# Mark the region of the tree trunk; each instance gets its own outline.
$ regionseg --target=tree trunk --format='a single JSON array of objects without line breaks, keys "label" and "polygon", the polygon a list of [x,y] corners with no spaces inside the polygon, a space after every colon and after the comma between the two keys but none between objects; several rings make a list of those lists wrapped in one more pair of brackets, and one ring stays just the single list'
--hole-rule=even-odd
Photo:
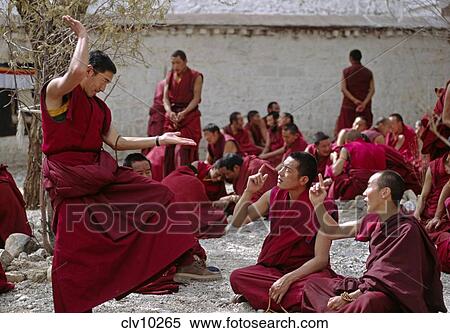
[{"label": "tree trunk", "polygon": [[28,157],[27,170],[27,174],[24,186],[24,197],[27,209],[39,209],[40,197],[41,167],[42,154],[41,149],[42,135],[40,119],[35,115],[33,115],[29,133],[28,132],[29,142]]}]

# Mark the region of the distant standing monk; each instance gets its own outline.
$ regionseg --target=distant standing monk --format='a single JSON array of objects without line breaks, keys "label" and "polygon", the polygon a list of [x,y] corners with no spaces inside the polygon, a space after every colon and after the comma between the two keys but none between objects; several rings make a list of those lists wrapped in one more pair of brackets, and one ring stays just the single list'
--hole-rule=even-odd
[{"label": "distant standing monk", "polygon": [[341,84],[341,89],[344,96],[339,117],[336,124],[335,135],[344,128],[351,128],[354,121],[357,116],[364,117],[368,122],[368,128],[372,127],[373,115],[371,109],[371,102],[372,98],[375,93],[375,89],[374,80],[372,72],[361,64],[362,53],[358,50],[351,50],[349,58],[351,66],[344,69]]},{"label": "distant standing monk", "polygon": [[[172,70],[168,74],[166,81],[164,92],[164,107],[166,112],[165,131],[170,132],[177,131],[181,132],[181,136],[192,139],[198,144],[202,135],[200,120],[201,114],[198,107],[201,101],[201,97],[203,81],[203,74],[191,69],[187,65],[187,57],[184,51],[178,50],[171,55]],[[166,176],[178,166],[190,164],[194,161],[198,160],[198,146],[168,146],[166,149],[164,167],[164,176]]]}]

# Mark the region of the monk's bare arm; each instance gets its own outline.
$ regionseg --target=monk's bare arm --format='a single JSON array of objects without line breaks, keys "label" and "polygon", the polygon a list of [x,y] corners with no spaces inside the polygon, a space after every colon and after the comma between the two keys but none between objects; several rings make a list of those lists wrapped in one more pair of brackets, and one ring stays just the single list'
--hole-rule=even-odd
[{"label": "monk's bare arm", "polygon": [[315,245],[314,253],[314,257],[292,272],[288,273],[288,278],[291,283],[308,275],[322,270],[326,268],[328,264],[329,260],[329,255],[332,242],[331,239],[326,236],[320,231],[319,231],[316,238]]},{"label": "monk's bare arm", "polygon": [[374,141],[375,144],[385,144],[385,140],[384,136],[380,135],[376,137]]},{"label": "monk's bare arm", "polygon": [[233,214],[232,225],[238,228],[242,226],[246,221],[253,221],[258,219],[264,216],[269,210],[270,190],[261,196],[256,202],[252,204],[251,199],[254,193],[248,191],[246,189],[236,205]]},{"label": "monk's bare arm", "polygon": [[163,102],[164,108],[167,113],[171,113],[172,112],[171,105],[169,98],[169,86],[167,80],[164,87]]},{"label": "monk's bare arm", "polygon": [[444,216],[445,208],[445,201],[450,195],[450,179],[444,186],[440,194],[437,207],[434,218],[442,218],[443,214]]},{"label": "monk's bare arm", "polygon": [[405,136],[401,134],[401,135],[398,136],[398,140],[397,143],[394,148],[397,150],[399,150],[403,145],[405,141]]},{"label": "monk's bare arm", "polygon": [[339,146],[343,146],[345,143],[347,130],[346,129],[342,129],[338,134],[338,136],[336,141],[336,145]]},{"label": "monk's bare arm", "polygon": [[61,77],[51,80],[46,89],[46,103],[48,108],[51,109],[61,106],[63,96],[71,92],[83,79],[86,75],[89,61],[88,48],[88,35],[86,29],[79,21],[75,20],[69,16],[64,16],[63,19],[69,25],[73,32],[77,35],[78,39],[76,47],[71,59],[69,67],[66,73]]},{"label": "monk's bare arm", "polygon": [[183,112],[186,114],[196,109],[201,100],[202,88],[203,82],[203,78],[200,74],[196,79],[194,83],[194,87],[193,98]]},{"label": "monk's bare arm", "polygon": [[281,155],[285,152],[286,148],[284,145],[283,147],[279,148],[278,149],[271,152],[265,153],[266,154],[261,154],[260,157],[262,159],[268,159],[276,156]]},{"label": "monk's bare arm", "polygon": [[208,151],[207,153],[206,160],[205,160],[207,164],[208,164],[212,165],[213,163],[213,159],[209,153]]},{"label": "monk's bare arm", "polygon": [[265,146],[262,152],[259,156],[261,159],[263,155],[270,151],[270,147],[271,143],[269,131],[267,129],[266,131],[266,135],[265,136],[266,138],[265,142]]},{"label": "monk's bare arm", "polygon": [[180,144],[195,145],[194,140],[179,137],[177,133],[165,133],[158,137],[125,137],[120,136],[115,128],[111,125],[109,130],[107,134],[103,136],[103,141],[110,147],[119,151],[128,150],[137,150],[144,149],[152,147],[156,145],[156,139],[158,138],[159,144],[161,145]]},{"label": "monk's bare arm", "polygon": [[321,203],[315,207],[315,212],[320,224],[320,229],[321,233],[331,240],[343,239],[348,238],[353,238],[356,234],[361,221],[350,221],[345,223],[339,224],[328,212],[323,203]]},{"label": "monk's bare arm", "polygon": [[357,99],[357,98],[353,96],[347,88],[346,81],[344,76],[342,76],[341,83],[341,90],[345,97],[346,97],[352,101],[353,103],[357,105],[361,103],[361,101]]},{"label": "monk's bare arm", "polygon": [[368,94],[362,103],[364,106],[365,107],[369,104],[373,97],[375,93],[375,85],[373,77],[372,80],[370,82],[369,90]]},{"label": "monk's bare arm", "polygon": [[428,166],[426,173],[424,182],[421,193],[418,198],[417,205],[414,215],[416,218],[420,220],[420,215],[421,215],[424,208],[425,203],[429,194],[431,190],[432,184],[432,177],[431,170]]},{"label": "monk's bare arm", "polygon": [[339,156],[337,160],[332,166],[332,171],[334,176],[336,176],[340,175],[343,171],[345,163],[348,158],[348,153],[346,149],[344,148],[342,148],[339,154]]},{"label": "monk's bare arm", "polygon": [[444,124],[449,127],[450,127],[450,89],[448,88],[444,99],[444,103],[442,119]]},{"label": "monk's bare arm", "polygon": [[224,150],[224,154],[231,153],[237,153],[238,151],[238,149],[236,145],[233,141],[228,141],[225,143]]}]

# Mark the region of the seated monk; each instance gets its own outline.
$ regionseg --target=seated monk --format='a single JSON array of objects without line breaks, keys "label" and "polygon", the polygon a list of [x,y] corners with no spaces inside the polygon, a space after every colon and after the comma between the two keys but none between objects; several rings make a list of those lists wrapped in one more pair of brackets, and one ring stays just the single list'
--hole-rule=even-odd
[{"label": "seated monk", "polygon": [[346,128],[339,131],[336,141],[336,146],[341,146],[345,144],[346,136],[349,131],[353,129],[361,133],[362,133],[368,129],[368,124],[367,120],[363,117],[361,116],[357,116],[359,117],[356,117],[353,123],[352,128]]},{"label": "seated monk", "polygon": [[29,225],[25,209],[25,204],[23,197],[16,184],[12,175],[7,170],[7,166],[0,163],[0,248],[4,248],[6,239],[13,233],[22,233],[30,236],[32,235],[32,231]]},{"label": "seated monk", "polygon": [[366,271],[361,278],[344,277],[309,279],[304,289],[301,307],[302,312],[411,312],[446,312],[443,296],[443,289],[435,249],[422,226],[413,216],[404,214],[399,205],[405,188],[403,179],[394,171],[386,170],[377,173],[370,177],[367,188],[364,193],[368,215],[357,221],[338,224],[326,211],[322,203],[327,196],[324,186],[319,183],[310,190],[310,200],[314,205],[316,214],[320,222],[320,230],[332,240],[355,237],[357,241],[369,242],[370,253],[366,262]]},{"label": "seated monk", "polygon": [[128,155],[125,158],[122,166],[131,168],[135,172],[141,175],[142,176],[152,179],[152,166],[151,162],[147,158],[147,157],[140,153],[132,153]]},{"label": "seated monk", "polygon": [[[263,159],[268,159],[272,158],[276,156],[281,156],[281,160],[284,161],[291,153],[295,152],[304,151],[308,144],[305,140],[302,134],[296,124],[290,123],[283,127],[282,132],[282,136],[284,144],[283,147],[269,153],[263,154],[259,157]],[[282,163],[275,168],[278,170],[282,167]]]},{"label": "seated monk", "polygon": [[207,153],[206,162],[211,165],[213,164],[225,154],[228,153],[241,153],[236,139],[231,136],[227,134],[223,134],[220,130],[218,126],[212,123],[210,123],[203,128],[203,133],[204,137],[208,144],[207,149]]},{"label": "seated monk", "polygon": [[[275,151],[282,147],[283,147],[284,143],[282,135],[282,129],[278,125],[279,113],[273,112],[266,116],[267,129],[266,140],[265,139],[266,144],[262,152],[259,157],[262,158],[264,157],[265,154]],[[271,158],[264,158],[270,162],[273,167],[277,167],[281,163],[281,159],[282,155],[277,155]]]},{"label": "seated monk", "polygon": [[116,72],[116,67],[110,58],[101,51],[88,52],[89,40],[86,28],[78,21],[65,15],[63,20],[79,38],[68,69],[64,75],[53,79],[43,86],[40,96],[42,123],[43,181],[44,188],[48,191],[54,212],[52,224],[55,237],[54,253],[52,265],[52,281],[54,308],[56,312],[88,312],[94,307],[114,298],[121,298],[161,278],[167,272],[174,269],[178,272],[197,274],[202,269],[202,263],[191,253],[196,241],[193,234],[178,232],[179,225],[167,217],[164,210],[173,200],[174,195],[166,186],[135,173],[130,168],[118,166],[116,160],[102,148],[103,142],[115,150],[139,150],[161,145],[196,145],[193,140],[181,137],[174,133],[168,133],[155,137],[121,137],[112,123],[110,108],[95,94],[105,90]]},{"label": "seated monk", "polygon": [[244,155],[258,155],[262,152],[262,148],[255,145],[249,132],[244,126],[244,121],[242,116],[240,112],[234,112],[229,116],[230,124],[223,128],[224,133],[229,135],[233,137],[237,142],[239,146],[240,152]]},{"label": "seated monk", "polygon": [[247,123],[244,128],[249,132],[251,138],[256,146],[263,150],[265,147],[266,128],[263,121],[260,116],[259,111],[253,110],[248,112],[247,117]]},{"label": "seated monk", "polygon": [[391,124],[391,132],[388,132],[386,139],[386,144],[392,147],[400,152],[405,158],[409,162],[414,163],[418,160],[419,156],[418,145],[417,137],[414,129],[404,123],[401,115],[397,113],[389,115],[389,119]]},{"label": "seated monk", "polygon": [[390,130],[390,122],[388,118],[382,117],[376,121],[375,126],[369,129],[362,131],[362,134],[367,135],[365,136],[369,139],[371,143],[378,144],[385,144],[385,139],[387,135]]},{"label": "seated monk", "polygon": [[222,177],[218,171],[214,166],[209,164],[202,161],[194,161],[191,165],[198,171],[197,176],[202,182],[209,200],[214,202],[227,195],[225,184]]},{"label": "seated monk", "polygon": [[3,293],[5,293],[15,288],[14,284],[7,282],[7,279],[5,273],[1,264],[0,265],[0,294]]},{"label": "seated monk", "polygon": [[[322,132],[316,132],[313,137],[313,144],[309,144],[305,150],[307,152],[313,155],[316,159],[317,164],[318,168],[318,174],[324,175],[326,171],[327,166],[331,166],[332,164],[331,156],[332,148],[332,144],[329,136]],[[325,181],[329,187],[331,184],[331,179],[326,179]],[[314,180],[318,182],[318,178]]]},{"label": "seated monk", "polygon": [[334,159],[331,169],[333,182],[329,191],[330,198],[344,200],[353,200],[358,195],[363,193],[368,180],[375,172],[386,169],[386,162],[383,148],[379,145],[365,142],[362,137],[362,134],[356,130],[352,130],[347,133],[346,142],[339,153],[339,157]]},{"label": "seated monk", "polygon": [[[427,114],[423,117],[421,121],[423,128],[420,138],[422,142],[422,146],[421,153],[429,155],[431,161],[442,156],[450,150],[449,146],[442,139],[447,140],[450,136],[450,93],[447,93],[450,82],[449,80],[444,88],[436,88],[435,92],[438,99],[435,105],[435,107],[431,116]],[[436,126],[436,128],[441,138],[436,135],[432,130],[432,126],[433,122]]]},{"label": "seated monk", "polygon": [[329,266],[329,251],[331,242],[317,233],[318,224],[308,197],[308,190],[312,182],[317,176],[317,165],[313,156],[305,152],[297,152],[290,155],[283,163],[283,168],[279,171],[278,186],[266,192],[255,204],[251,202],[252,196],[263,188],[268,176],[259,173],[249,177],[247,187],[235,208],[232,223],[234,227],[239,227],[248,219],[254,221],[269,213],[270,231],[264,242],[256,264],[251,266],[238,269],[233,271],[230,277],[231,286],[236,295],[233,301],[238,302],[247,301],[255,309],[265,309],[275,311],[299,311],[302,298],[303,287],[308,280],[323,277],[332,277],[336,276]]},{"label": "seated monk", "polygon": [[244,158],[237,154],[227,154],[215,163],[215,167],[221,175],[223,179],[229,183],[233,184],[234,194],[219,199],[227,203],[233,202],[236,203],[245,190],[249,177],[261,171],[264,175],[268,175],[267,179],[262,189],[252,197],[252,201],[255,202],[266,192],[276,186],[278,175],[277,171],[266,161],[260,159],[255,156],[245,156]]}]

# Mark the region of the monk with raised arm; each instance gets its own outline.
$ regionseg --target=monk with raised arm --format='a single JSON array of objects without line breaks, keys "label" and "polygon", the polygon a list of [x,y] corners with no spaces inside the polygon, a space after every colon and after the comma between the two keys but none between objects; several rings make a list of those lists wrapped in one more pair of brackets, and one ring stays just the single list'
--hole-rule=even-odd
[{"label": "monk with raised arm", "polygon": [[88,52],[89,37],[84,25],[69,16],[64,16],[63,20],[77,36],[78,41],[67,72],[61,77],[54,78],[43,86],[41,93],[41,107],[43,138],[42,150],[45,155],[43,162],[43,185],[49,193],[54,211],[53,226],[55,237],[52,277],[54,308],[56,312],[85,312],[102,303],[114,298],[122,298],[157,279],[171,267],[198,272],[199,263],[191,253],[195,242],[194,235],[178,232],[176,224],[168,218],[164,209],[173,201],[173,194],[168,188],[125,167],[120,167],[111,155],[101,148],[104,143],[116,150],[139,150],[161,145],[171,145],[196,146],[192,139],[179,137],[179,133],[168,133],[155,137],[122,137],[112,124],[110,110],[103,100],[95,95],[104,91],[116,72],[116,67],[109,57],[101,51]]},{"label": "monk with raised arm", "polygon": [[329,255],[330,241],[318,234],[317,221],[313,213],[313,208],[308,197],[308,190],[317,175],[317,169],[316,162],[313,156],[304,152],[297,152],[290,155],[283,163],[283,167],[279,172],[278,185],[264,194],[258,201],[252,203],[251,199],[264,185],[269,176],[259,173],[249,177],[247,187],[235,208],[232,223],[233,227],[239,227],[248,220],[255,221],[268,214],[270,223],[270,231],[264,242],[256,264],[233,271],[230,277],[230,281],[233,291],[238,295],[233,299],[237,302],[247,301],[255,309],[266,309],[274,311],[299,311],[302,297],[303,288],[307,280],[322,277],[334,277],[335,273],[329,267]]},{"label": "monk with raised arm", "polygon": [[327,196],[322,180],[310,190],[310,200],[314,204],[316,214],[320,222],[321,231],[331,239],[338,239],[355,237],[359,241],[369,242],[370,253],[366,263],[366,271],[360,278],[342,277],[309,280],[304,290],[301,308],[302,312],[447,312],[443,299],[443,288],[440,278],[439,266],[434,246],[428,237],[425,230],[413,216],[404,214],[399,204],[405,188],[404,180],[395,172],[388,170],[376,173],[369,180],[367,188],[364,193],[368,215],[360,220],[339,224],[329,215],[323,205],[323,201]]}]

